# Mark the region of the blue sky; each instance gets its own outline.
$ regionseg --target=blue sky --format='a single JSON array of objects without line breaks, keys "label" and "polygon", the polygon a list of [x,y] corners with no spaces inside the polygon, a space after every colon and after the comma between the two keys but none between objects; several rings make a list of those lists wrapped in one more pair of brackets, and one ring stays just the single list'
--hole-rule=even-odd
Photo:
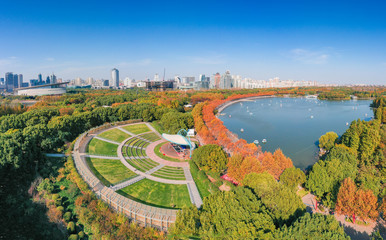
[{"label": "blue sky", "polygon": [[47,75],[53,72],[64,79],[80,77],[109,78],[111,69],[115,67],[119,69],[121,78],[128,77],[137,79],[152,78],[156,72],[161,75],[166,67],[166,77],[171,79],[174,75],[187,76],[210,75],[217,72],[222,73],[229,69],[231,73],[253,78],[266,80],[273,77],[298,80],[314,80],[324,83],[353,83],[386,84],[386,3],[382,1],[245,1],[115,1],[100,3],[92,1],[15,1],[0,1],[0,76],[9,71],[24,74],[24,79],[36,78],[38,72]]}]

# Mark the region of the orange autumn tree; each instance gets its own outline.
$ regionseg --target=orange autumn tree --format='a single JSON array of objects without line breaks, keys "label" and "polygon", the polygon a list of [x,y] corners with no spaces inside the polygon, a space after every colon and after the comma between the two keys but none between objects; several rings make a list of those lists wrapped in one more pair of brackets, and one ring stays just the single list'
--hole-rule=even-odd
[{"label": "orange autumn tree", "polygon": [[366,190],[359,189],[357,193],[357,197],[356,208],[358,217],[366,221],[371,219],[373,220],[377,219],[377,218],[379,214],[377,210],[378,205],[377,202],[377,198],[371,190]]},{"label": "orange autumn tree", "polygon": [[335,209],[337,213],[353,216],[354,215],[356,211],[355,206],[356,198],[355,200],[357,188],[354,182],[351,178],[345,178],[339,190]]},{"label": "orange autumn tree", "polygon": [[374,194],[371,190],[364,190],[360,189],[358,190],[354,182],[351,178],[346,178],[343,182],[341,186],[337,197],[336,208],[335,208],[337,212],[343,214],[351,216],[356,215],[363,220],[376,219],[379,214],[377,210],[378,205],[376,196]]}]

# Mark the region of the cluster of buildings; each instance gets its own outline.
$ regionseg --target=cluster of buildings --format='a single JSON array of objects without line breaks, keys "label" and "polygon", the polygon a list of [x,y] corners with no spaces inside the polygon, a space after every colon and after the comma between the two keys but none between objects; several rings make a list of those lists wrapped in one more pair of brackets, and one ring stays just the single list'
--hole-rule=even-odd
[{"label": "cluster of buildings", "polygon": [[42,74],[38,74],[38,78],[29,80],[29,82],[23,82],[23,75],[10,72],[5,73],[5,78],[0,78],[0,92],[5,92],[21,95],[36,95],[59,94],[65,93],[66,88],[86,88],[101,89],[105,88],[116,89],[121,89],[137,87],[149,90],[161,91],[173,89],[182,89],[186,90],[191,89],[197,90],[214,89],[243,89],[266,88],[306,87],[315,86],[320,86],[316,81],[305,81],[283,80],[276,78],[265,80],[257,80],[249,78],[243,78],[239,75],[231,75],[230,70],[222,74],[218,73],[208,76],[201,74],[197,79],[193,76],[175,76],[174,79],[161,80],[157,73],[152,80],[148,79],[139,81],[134,80],[127,77],[122,80],[119,75],[119,70],[115,68],[111,70],[111,75],[110,79],[94,79],[90,77],[86,79],[78,78],[64,82],[61,78],[57,78],[54,74],[43,78]]},{"label": "cluster of buildings", "polygon": [[200,75],[197,82],[194,77],[182,77],[176,76],[175,79],[178,88],[183,89],[194,89],[198,90],[203,89],[231,89],[235,88],[240,89],[269,88],[275,88],[298,87],[302,87],[319,86],[318,82],[312,81],[303,81],[285,80],[281,80],[278,78],[269,79],[268,81],[264,80],[257,80],[249,78],[243,78],[239,75],[231,75],[229,70],[223,74],[217,73],[212,75],[211,77],[207,77],[204,75]]}]

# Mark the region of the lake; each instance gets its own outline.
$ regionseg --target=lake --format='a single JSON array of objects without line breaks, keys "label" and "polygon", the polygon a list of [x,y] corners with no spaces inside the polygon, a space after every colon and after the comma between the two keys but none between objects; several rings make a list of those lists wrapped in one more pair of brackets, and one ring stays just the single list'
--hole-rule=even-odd
[{"label": "lake", "polygon": [[[346,123],[350,124],[353,120],[360,119],[370,120],[373,115],[372,109],[370,108],[371,100],[330,101],[313,99],[299,98],[263,98],[250,101],[245,101],[233,104],[223,110],[220,118],[228,129],[251,144],[256,139],[265,151],[274,152],[277,148],[281,148],[284,154],[292,159],[294,165],[299,168],[304,169],[316,162],[318,158],[318,141],[319,137],[329,131],[335,131],[340,137],[349,126]],[[263,138],[268,142],[262,143]],[[243,128],[244,132],[239,131]]]}]

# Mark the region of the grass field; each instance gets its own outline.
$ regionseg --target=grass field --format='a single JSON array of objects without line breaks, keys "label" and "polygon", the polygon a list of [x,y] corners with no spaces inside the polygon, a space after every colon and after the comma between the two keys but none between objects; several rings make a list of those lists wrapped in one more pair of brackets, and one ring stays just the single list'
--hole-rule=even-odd
[{"label": "grass field", "polygon": [[174,158],[167,156],[163,155],[160,151],[160,147],[165,144],[167,144],[170,142],[163,142],[159,144],[154,148],[154,150],[155,154],[159,157],[165,160],[175,162],[180,162],[187,161],[185,160]]},{"label": "grass field", "polygon": [[120,190],[117,192],[134,200],[154,206],[168,208],[181,208],[185,206],[189,206],[191,203],[187,187],[185,184],[183,185],[166,184],[144,179],[134,184]]},{"label": "grass field", "polygon": [[108,186],[129,178],[134,177],[136,174],[127,168],[118,160],[105,159],[91,158],[87,158],[87,162],[90,168],[94,174],[96,176],[101,180],[104,185]]},{"label": "grass field", "polygon": [[130,125],[122,127],[124,129],[134,134],[138,134],[148,132],[151,130],[144,124],[136,124],[134,125]]},{"label": "grass field", "polygon": [[110,140],[115,141],[119,143],[130,137],[130,135],[118,129],[113,129],[104,132],[98,135],[99,136],[103,138],[109,139]]},{"label": "grass field", "polygon": [[153,133],[149,133],[141,135],[141,138],[143,138],[152,142],[157,141],[161,139],[156,133],[152,132]]},{"label": "grass field", "polygon": [[96,155],[113,156],[117,156],[117,153],[118,145],[110,143],[97,139],[93,138],[90,142],[87,147],[87,151],[89,154]]},{"label": "grass field", "polygon": [[177,167],[165,166],[152,174],[150,175],[166,179],[179,180],[186,180],[184,173],[183,168]]},{"label": "grass field", "polygon": [[162,128],[164,127],[158,122],[160,121],[154,121],[150,123],[153,128],[157,130],[160,134],[164,133],[166,131]]}]

